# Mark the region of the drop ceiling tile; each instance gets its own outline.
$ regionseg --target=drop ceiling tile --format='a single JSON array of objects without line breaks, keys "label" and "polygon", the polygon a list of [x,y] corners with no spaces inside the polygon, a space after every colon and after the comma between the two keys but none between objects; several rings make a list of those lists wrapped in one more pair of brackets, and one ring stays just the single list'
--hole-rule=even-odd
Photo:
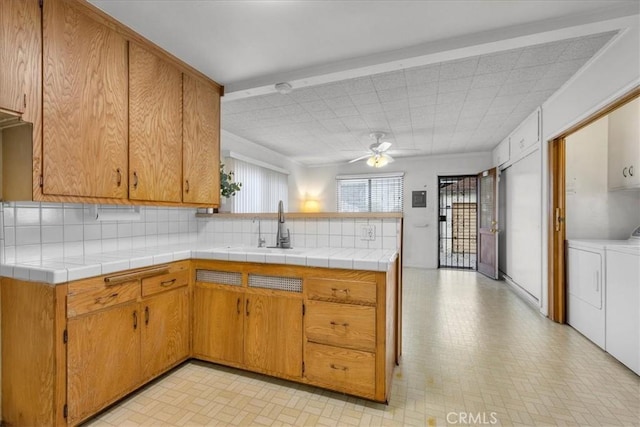
[{"label": "drop ceiling tile", "polygon": [[434,105],[429,105],[431,106],[427,106],[412,108],[409,113],[413,116],[413,115],[420,116],[431,116],[435,115],[436,110],[436,106]]},{"label": "drop ceiling tile", "polygon": [[430,65],[422,67],[417,67],[404,70],[406,85],[409,87],[417,86],[421,86],[426,83],[437,82],[439,78],[439,74],[440,64]]},{"label": "drop ceiling tile", "polygon": [[360,117],[345,117],[340,119],[342,122],[349,130],[354,131],[358,131],[367,127],[366,122]]},{"label": "drop ceiling tile", "polygon": [[287,105],[282,107],[288,117],[289,116],[299,114],[306,113],[306,111],[303,107],[298,104],[294,104],[290,105]]},{"label": "drop ceiling tile", "polygon": [[342,96],[333,98],[325,99],[325,102],[328,107],[332,109],[336,109],[348,107],[353,107],[354,105],[350,97],[346,96]]},{"label": "drop ceiling tile", "polygon": [[591,57],[607,43],[617,32],[609,32],[601,35],[583,38],[572,41],[562,53],[561,60],[571,60],[583,58],[586,60]]},{"label": "drop ceiling tile", "polygon": [[336,82],[332,83],[321,85],[314,87],[315,92],[321,99],[328,100],[334,98],[343,97],[347,95],[346,90],[346,85],[342,82]]},{"label": "drop ceiling tile", "polygon": [[567,76],[567,78],[574,74],[585,64],[586,60],[584,59],[576,59],[578,60],[563,61],[548,65],[544,74],[539,77]]},{"label": "drop ceiling tile", "polygon": [[410,108],[420,107],[430,105],[434,105],[436,104],[437,96],[425,96],[421,97],[410,97],[409,100],[409,104]]},{"label": "drop ceiling tile", "polygon": [[453,79],[451,80],[441,81],[438,88],[438,93],[447,93],[460,91],[464,91],[468,90],[471,85],[472,77],[464,77],[466,78]]},{"label": "drop ceiling tile", "polygon": [[305,102],[301,102],[300,104],[306,111],[311,112],[324,111],[329,109],[323,100],[316,100],[318,101]]},{"label": "drop ceiling tile", "polygon": [[462,110],[463,104],[459,103],[453,103],[449,104],[441,104],[436,106],[436,116],[440,115],[441,114],[457,114]]},{"label": "drop ceiling tile", "polygon": [[548,43],[538,46],[526,48],[523,51],[514,67],[517,68],[527,67],[545,64],[550,64],[556,62],[560,57],[562,53],[568,46],[569,42],[564,41],[560,42]]},{"label": "drop ceiling tile", "polygon": [[305,123],[310,122],[314,120],[312,116],[309,113],[305,112],[306,113],[302,113],[289,116],[292,123]]},{"label": "drop ceiling tile", "polygon": [[486,74],[480,74],[473,77],[471,85],[471,89],[475,89],[494,86],[499,86],[503,84],[509,75],[509,71],[502,71]]},{"label": "drop ceiling tile", "polygon": [[311,114],[315,119],[319,120],[323,120],[328,119],[337,118],[336,114],[331,110],[319,110],[321,111],[317,111],[311,112]]},{"label": "drop ceiling tile", "polygon": [[538,66],[526,67],[514,69],[510,71],[508,76],[503,83],[507,84],[516,83],[524,81],[537,80],[546,73],[550,65],[542,65]]},{"label": "drop ceiling tile", "polygon": [[288,96],[295,100],[297,103],[316,101],[320,101],[321,99],[312,87],[306,87],[298,89],[292,91]]},{"label": "drop ceiling tile", "polygon": [[516,107],[507,105],[508,106],[492,106],[487,110],[486,115],[488,116],[495,115],[499,115],[502,117],[509,115],[514,109]]},{"label": "drop ceiling tile", "polygon": [[351,106],[353,107],[347,107],[335,109],[334,112],[335,113],[337,117],[345,117],[358,115],[360,114],[358,110],[355,106]]},{"label": "drop ceiling tile", "polygon": [[389,102],[406,99],[408,97],[406,87],[398,87],[397,88],[378,90],[377,92],[380,102],[384,103]]},{"label": "drop ceiling tile", "polygon": [[269,102],[272,106],[277,107],[294,104],[296,103],[296,101],[288,95],[277,94],[280,96],[271,96],[267,97],[267,102]]},{"label": "drop ceiling tile", "polygon": [[371,104],[375,103],[379,103],[378,94],[374,91],[375,92],[367,92],[349,95],[356,106]]},{"label": "drop ceiling tile", "polygon": [[408,93],[409,97],[421,97],[433,95],[437,95],[438,91],[438,83],[426,83],[421,86],[417,86],[408,88]]},{"label": "drop ceiling tile", "polygon": [[346,80],[344,84],[345,89],[349,95],[360,94],[366,93],[375,92],[375,88],[372,81],[369,76]]},{"label": "drop ceiling tile", "polygon": [[357,110],[362,114],[366,114],[384,111],[382,107],[382,104],[378,103],[373,104],[358,105]]},{"label": "drop ceiling tile", "polygon": [[521,50],[511,50],[504,52],[481,56],[475,73],[476,75],[492,73],[511,70],[516,64],[521,53]]},{"label": "drop ceiling tile", "polygon": [[382,103],[383,110],[386,111],[390,111],[403,109],[408,110],[408,99],[403,99],[405,100],[394,101],[390,102]]},{"label": "drop ceiling tile", "polygon": [[495,107],[511,106],[513,107],[517,106],[521,99],[519,96],[513,95],[515,96],[499,96],[493,99],[490,106]]},{"label": "drop ceiling tile", "polygon": [[526,82],[522,82],[510,84],[506,84],[500,88],[500,90],[498,93],[499,96],[512,95],[521,94],[525,94],[532,90],[532,89],[536,83],[535,81],[528,81]]},{"label": "drop ceiling tile", "polygon": [[391,72],[379,74],[372,76],[371,79],[377,91],[395,88],[406,87],[406,84],[403,70],[399,70]]},{"label": "drop ceiling tile", "polygon": [[561,76],[546,77],[541,79],[536,82],[532,89],[534,91],[557,90],[566,80],[565,76],[559,75]]},{"label": "drop ceiling tile", "polygon": [[441,81],[455,79],[472,76],[475,72],[478,65],[478,57],[473,57],[471,58],[451,61],[440,64],[440,69],[439,80]]},{"label": "drop ceiling tile", "polygon": [[436,104],[440,105],[441,104],[445,104],[450,103],[459,104],[464,102],[467,95],[467,91],[458,91],[456,92],[440,93],[437,95]]}]

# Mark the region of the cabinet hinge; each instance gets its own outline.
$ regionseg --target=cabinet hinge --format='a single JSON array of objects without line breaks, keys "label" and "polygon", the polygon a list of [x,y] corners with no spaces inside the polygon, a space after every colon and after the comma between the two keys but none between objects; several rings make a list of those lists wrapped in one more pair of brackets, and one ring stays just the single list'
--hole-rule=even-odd
[{"label": "cabinet hinge", "polygon": [[39,0],[39,7],[42,8],[43,6],[43,0]]},{"label": "cabinet hinge", "polygon": [[302,314],[304,317],[305,313],[305,306],[303,303],[302,308]]},{"label": "cabinet hinge", "polygon": [[305,368],[305,363],[303,360],[302,365],[302,373],[304,376]]},{"label": "cabinet hinge", "polygon": [[68,416],[68,406],[66,403],[63,408],[63,417],[66,419]]},{"label": "cabinet hinge", "polygon": [[41,174],[39,177],[39,185],[42,189],[43,185],[43,177]]},{"label": "cabinet hinge", "polygon": [[63,333],[63,343],[65,343],[65,345],[68,341],[68,331],[65,329]]}]

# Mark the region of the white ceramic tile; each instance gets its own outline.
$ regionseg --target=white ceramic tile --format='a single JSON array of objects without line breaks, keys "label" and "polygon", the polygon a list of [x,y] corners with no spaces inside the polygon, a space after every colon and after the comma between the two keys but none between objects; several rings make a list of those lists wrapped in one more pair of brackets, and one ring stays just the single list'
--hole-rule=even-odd
[{"label": "white ceramic tile", "polygon": [[385,236],[395,236],[396,234],[396,220],[394,219],[384,219],[382,223],[382,235]]},{"label": "white ceramic tile", "polygon": [[234,233],[242,233],[242,221],[240,220],[233,220],[231,226],[231,231]]},{"label": "white ceramic tile", "polygon": [[308,256],[307,259],[307,264],[308,266],[317,267],[321,267],[328,268],[329,266],[329,259],[326,257],[320,257]]},{"label": "white ceramic tile", "polygon": [[68,281],[78,280],[82,279],[101,275],[102,270],[100,264],[94,264],[90,265],[67,267],[68,277]]},{"label": "white ceramic tile", "polygon": [[173,254],[171,253],[166,253],[162,254],[154,255],[153,260],[154,258],[154,264],[158,264],[167,263],[173,261]]},{"label": "white ceramic tile", "polygon": [[304,220],[305,224],[304,233],[308,235],[313,234],[317,234],[318,232],[318,221],[315,219],[308,219]]},{"label": "white ceramic tile", "polygon": [[84,246],[82,241],[78,241],[80,242],[64,242],[63,245],[63,253],[65,257],[82,255],[84,251]]},{"label": "white ceramic tile", "polygon": [[34,244],[32,245],[28,245],[16,246],[15,253],[15,257],[17,262],[23,262],[37,260],[41,260],[42,249],[40,244]]},{"label": "white ceramic tile", "polygon": [[382,238],[382,248],[387,249],[394,249],[396,248],[397,240],[396,236],[386,236]]},{"label": "white ceramic tile", "polygon": [[129,260],[120,260],[118,261],[113,261],[103,262],[101,265],[101,270],[102,274],[107,274],[130,269],[130,264]]},{"label": "white ceramic tile", "polygon": [[41,246],[41,255],[43,260],[48,259],[62,258],[64,251],[64,246],[62,242],[57,243],[43,243]]},{"label": "white ceramic tile", "polygon": [[119,222],[117,226],[117,234],[118,238],[127,237],[131,237],[132,233],[132,223],[128,222]]},{"label": "white ceramic tile", "polygon": [[0,264],[0,275],[6,277],[13,277],[13,267],[12,265],[4,264]]},{"label": "white ceramic tile", "polygon": [[87,254],[94,254],[99,253],[103,251],[102,242],[101,240],[85,240],[84,243],[84,253]]},{"label": "white ceramic tile", "polygon": [[177,222],[171,222],[171,220],[168,224],[168,233],[171,234],[175,234],[179,232],[179,223]]},{"label": "white ceramic tile", "polygon": [[[84,240],[97,240],[102,238],[102,228],[101,224],[83,224],[83,232]],[[44,234],[43,237],[44,240]]]},{"label": "white ceramic tile", "polygon": [[357,270],[364,270],[377,271],[378,267],[378,261],[370,260],[353,260],[353,268]]},{"label": "white ceramic tile", "polygon": [[173,252],[173,260],[175,261],[186,260],[191,258],[191,250],[178,250]]},{"label": "white ceramic tile", "polygon": [[329,220],[329,234],[333,236],[340,235],[342,234],[342,220],[340,219],[335,219],[333,218]]},{"label": "white ceramic tile", "polygon": [[265,262],[269,263],[280,264],[285,264],[286,260],[286,258],[284,254],[276,253],[266,253],[265,256]]},{"label": "white ceramic tile", "polygon": [[63,227],[63,238],[65,242],[78,242],[83,240],[83,225],[69,225],[65,224]]},{"label": "white ceramic tile", "polygon": [[15,229],[15,243],[17,246],[34,244],[38,244],[41,242],[40,237],[40,227],[34,226],[16,226]]},{"label": "white ceramic tile", "polygon": [[340,235],[333,235],[329,236],[329,246],[333,248],[341,248],[342,246],[342,236]]},{"label": "white ceramic tile", "polygon": [[246,253],[230,252],[229,251],[228,257],[229,261],[237,261],[246,262],[247,258],[247,257]]},{"label": "white ceramic tile", "polygon": [[298,265],[302,266],[306,265],[306,256],[300,255],[291,255],[285,254],[285,263],[289,265]]},{"label": "white ceramic tile", "polygon": [[36,208],[18,207],[15,210],[15,226],[36,226],[40,224],[40,209]]},{"label": "white ceramic tile", "polygon": [[112,238],[110,239],[105,239],[101,240],[102,246],[104,252],[116,251],[118,248],[118,239],[116,238]]},{"label": "white ceramic tile", "polygon": [[353,260],[349,259],[334,258],[330,258],[329,261],[329,268],[338,268],[353,269]]},{"label": "white ceramic tile", "polygon": [[341,247],[346,248],[353,248],[355,245],[355,237],[353,236],[344,236],[343,234],[341,241]]},{"label": "white ceramic tile", "polygon": [[249,262],[264,263],[266,262],[266,258],[265,253],[254,253],[250,252],[246,254],[246,261]]},{"label": "white ceramic tile", "polygon": [[168,234],[169,232],[169,225],[170,223],[166,221],[159,221],[157,224],[157,234]]},{"label": "white ceramic tile", "polygon": [[117,237],[117,223],[108,222],[104,222],[101,224],[102,230],[102,239],[112,239]]},{"label": "white ceramic tile", "polygon": [[320,248],[330,247],[329,237],[328,235],[318,235],[317,238],[317,247]]},{"label": "white ceramic tile", "polygon": [[347,218],[342,221],[342,232],[343,236],[354,236],[356,233],[355,227],[355,223],[354,219]]},{"label": "white ceramic tile", "polygon": [[133,269],[145,267],[153,265],[153,257],[151,256],[139,256],[141,257],[136,257],[132,258],[129,262],[130,264],[130,268]]}]

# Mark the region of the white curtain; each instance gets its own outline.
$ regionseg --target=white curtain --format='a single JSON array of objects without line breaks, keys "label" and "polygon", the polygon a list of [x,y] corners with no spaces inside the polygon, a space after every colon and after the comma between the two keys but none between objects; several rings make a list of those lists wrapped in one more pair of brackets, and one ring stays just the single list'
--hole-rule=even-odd
[{"label": "white curtain", "polygon": [[227,159],[225,163],[225,169],[234,171],[234,181],[242,183],[241,190],[234,196],[230,198],[231,205],[231,212],[238,213],[248,213],[277,212],[278,201],[282,199],[285,210],[288,210],[288,175],[280,172],[244,161],[236,159]]}]

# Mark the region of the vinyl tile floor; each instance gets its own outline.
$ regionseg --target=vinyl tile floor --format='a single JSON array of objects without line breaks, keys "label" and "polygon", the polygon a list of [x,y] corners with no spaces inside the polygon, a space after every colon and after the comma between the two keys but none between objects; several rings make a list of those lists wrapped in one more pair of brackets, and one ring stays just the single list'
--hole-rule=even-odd
[{"label": "vinyl tile floor", "polygon": [[522,300],[503,282],[492,281],[472,271],[404,269],[403,353],[400,365],[395,369],[391,396],[388,406],[316,388],[206,363],[189,361],[89,421],[90,426],[126,426],[149,425],[193,426],[204,425],[289,426],[359,426],[558,425],[579,426],[640,425],[640,378],[569,326],[553,323],[539,314],[538,310]]}]

